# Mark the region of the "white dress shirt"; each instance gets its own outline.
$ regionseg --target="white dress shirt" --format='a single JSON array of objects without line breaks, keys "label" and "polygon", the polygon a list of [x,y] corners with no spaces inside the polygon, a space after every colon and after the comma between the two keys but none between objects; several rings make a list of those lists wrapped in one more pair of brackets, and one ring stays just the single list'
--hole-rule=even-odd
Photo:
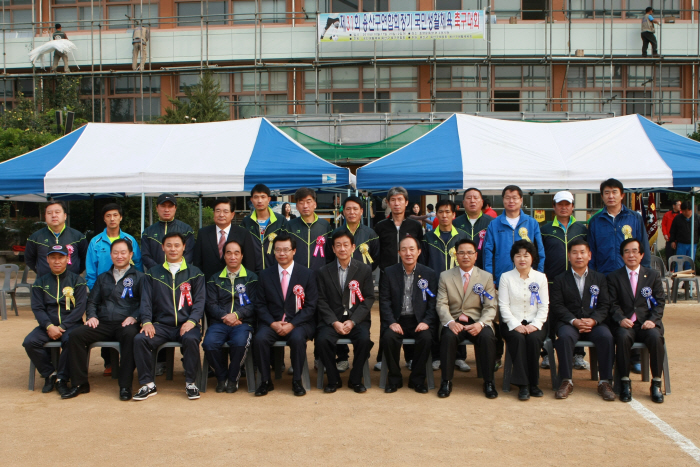
[{"label": "white dress shirt", "polygon": [[217,245],[220,240],[221,236],[221,234],[222,230],[225,234],[224,238],[227,239],[231,228],[231,224],[229,224],[226,228],[222,229],[220,229],[217,225],[216,229],[217,233],[216,241]]},{"label": "white dress shirt", "polygon": [[286,270],[290,279],[292,274],[294,265],[294,261],[292,261],[292,263],[286,269],[282,268],[278,263],[278,275],[280,279],[280,283],[282,283],[283,275],[282,271]]},{"label": "white dress shirt", "polygon": [[[631,289],[631,272],[636,272],[637,284],[639,283],[641,265],[638,265],[636,269],[635,270],[629,269],[626,265],[625,268],[627,273],[627,277],[630,285],[630,291]],[[633,296],[636,296],[636,290],[632,290],[633,294]]]},{"label": "white dress shirt", "polygon": [[[547,277],[534,269],[531,269],[526,280],[520,279],[520,273],[516,268],[501,275],[499,283],[498,298],[501,321],[507,324],[509,330],[513,330],[525,320],[530,324],[541,330],[547,319],[549,303],[548,286]],[[536,299],[534,305],[530,305],[532,292],[528,288],[533,282],[538,284],[539,288],[538,294],[542,303],[538,303]]]}]

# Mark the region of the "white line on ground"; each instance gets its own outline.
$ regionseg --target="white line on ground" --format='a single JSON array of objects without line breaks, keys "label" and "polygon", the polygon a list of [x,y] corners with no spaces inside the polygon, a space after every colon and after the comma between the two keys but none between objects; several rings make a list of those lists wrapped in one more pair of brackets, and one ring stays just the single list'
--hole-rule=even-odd
[{"label": "white line on ground", "polygon": [[700,449],[690,440],[681,434],[636,400],[634,398],[629,404],[632,408],[644,418],[677,444],[677,445],[697,462],[700,463]]}]

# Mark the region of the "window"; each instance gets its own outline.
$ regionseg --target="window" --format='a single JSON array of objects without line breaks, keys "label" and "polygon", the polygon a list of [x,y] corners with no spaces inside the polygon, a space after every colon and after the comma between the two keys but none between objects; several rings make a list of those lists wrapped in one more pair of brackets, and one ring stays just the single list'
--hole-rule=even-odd
[{"label": "window", "polygon": [[628,91],[626,98],[626,115],[637,114],[647,116],[651,116],[652,103],[651,98],[651,91]]},{"label": "window", "polygon": [[[11,23],[9,29],[13,31],[31,30],[32,28],[31,21],[32,23],[32,10],[26,8],[18,9],[12,8],[8,5],[10,1],[5,0],[6,5],[4,12],[0,10],[0,19],[4,23]],[[22,4],[14,1],[12,6]]]},{"label": "window", "polygon": [[520,112],[520,91],[494,91],[494,112]]},{"label": "window", "polygon": [[[371,12],[402,11],[417,11],[417,0],[319,0],[319,13],[348,13]],[[311,13],[316,11],[316,0],[304,0],[304,11]]]},{"label": "window", "polygon": [[[159,6],[157,3],[145,4],[141,7],[140,3],[131,4],[122,0],[108,0],[107,12],[108,16],[108,29],[126,29],[134,27],[134,22],[129,21],[127,16],[136,20],[143,20],[143,24],[152,28],[158,27],[158,22]],[[112,3],[125,3],[123,4],[115,5]]]},{"label": "window", "polygon": [[[110,78],[109,116],[110,122],[123,122],[150,121],[160,116],[160,77],[156,76],[143,78],[143,100],[142,96],[142,85],[140,76],[119,76]],[[81,82],[81,87],[89,88],[90,84]]]},{"label": "window", "polygon": [[[489,67],[477,65],[468,65],[466,66],[438,66],[436,81],[436,100],[435,111],[442,112],[481,112],[488,111],[488,89]],[[462,91],[466,88],[470,91]]]},{"label": "window", "polygon": [[288,75],[286,71],[262,71],[255,72],[237,72],[230,75],[223,75],[218,76],[223,95],[225,94],[227,100],[233,103],[232,118],[247,118],[262,115],[288,115]]}]

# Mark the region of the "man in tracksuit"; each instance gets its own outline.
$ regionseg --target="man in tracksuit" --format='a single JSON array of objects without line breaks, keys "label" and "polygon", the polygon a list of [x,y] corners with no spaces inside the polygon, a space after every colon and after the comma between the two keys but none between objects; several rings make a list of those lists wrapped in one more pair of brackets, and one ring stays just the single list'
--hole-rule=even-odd
[{"label": "man in tracksuit", "polygon": [[[217,378],[216,392],[233,393],[237,391],[241,368],[251,344],[256,318],[253,301],[255,300],[258,277],[254,272],[248,270],[242,265],[243,255],[243,247],[237,240],[230,240],[224,246],[224,259],[227,265],[221,272],[213,275],[208,281],[206,287],[206,311],[208,319],[208,327],[203,343],[204,350]],[[230,365],[226,365],[226,356],[221,349],[224,344],[229,344]],[[254,378],[252,374],[246,378]]]},{"label": "man in tracksuit", "polygon": [[144,274],[130,264],[133,257],[133,244],[126,239],[118,238],[110,244],[112,268],[99,275],[90,292],[87,308],[87,321],[84,326],[78,326],[71,334],[68,346],[70,372],[72,380],[72,389],[61,397],[66,399],[75,397],[80,394],[90,392],[88,377],[88,346],[97,341],[118,341],[120,345],[120,371],[119,376],[120,400],[125,401],[131,400],[133,376],[135,366],[134,357],[134,340],[139,331],[140,305]]},{"label": "man in tracksuit", "polygon": [[201,340],[201,329],[199,324],[204,312],[206,295],[206,287],[204,275],[198,268],[187,264],[183,256],[185,248],[185,236],[178,232],[169,232],[163,239],[163,248],[166,260],[163,264],[149,269],[145,276],[141,302],[141,312],[142,328],[134,343],[134,355],[139,377],[139,382],[142,386],[133,399],[143,400],[157,393],[152,366],[152,352],[166,342],[178,341],[182,344],[184,358],[183,363],[186,381],[186,393],[189,399],[198,399],[200,395],[195,381],[200,362],[199,344]]},{"label": "man in tracksuit", "polygon": [[[32,286],[31,307],[39,326],[27,335],[23,343],[28,356],[46,382],[41,392],[47,393],[52,391],[55,384],[60,395],[67,393],[69,389],[67,384],[69,377],[67,345],[71,331],[81,325],[87,302],[87,288],[85,280],[77,274],[67,270],[69,255],[67,246],[59,244],[50,246],[46,260],[50,269],[49,273],[38,277]],[[47,342],[60,340],[64,350],[60,355],[58,369],[52,365],[49,351],[43,347]]]},{"label": "man in tracksuit", "polygon": [[192,264],[194,255],[195,245],[194,231],[191,226],[181,221],[175,219],[177,208],[177,200],[175,196],[169,193],[163,193],[157,199],[157,205],[156,209],[159,217],[159,221],[151,225],[144,230],[141,240],[141,247],[143,266],[146,271],[154,267],[162,264],[165,260],[165,256],[162,243],[165,236],[169,233],[174,232],[181,233],[185,239],[185,245],[184,258],[190,264]]},{"label": "man in tracksuit", "polygon": [[255,271],[258,275],[265,268],[276,265],[275,255],[274,257],[272,242],[277,235],[286,228],[286,220],[283,216],[277,217],[269,206],[271,198],[271,193],[268,187],[263,184],[256,184],[251,191],[251,199],[254,209],[250,214],[243,219],[242,225],[250,234],[252,238],[255,252]]},{"label": "man in tracksuit", "polygon": [[67,204],[62,201],[50,201],[45,208],[45,219],[47,226],[33,233],[27,240],[24,256],[26,266],[36,272],[37,278],[52,272],[47,262],[49,251],[56,245],[65,245],[69,254],[67,269],[76,274],[81,274],[85,269],[85,263],[87,247],[87,243],[85,235],[76,230],[66,226],[67,214]]},{"label": "man in tracksuit", "polygon": [[299,188],[295,194],[296,208],[300,212],[300,216],[289,221],[285,229],[296,241],[297,248],[294,261],[316,272],[326,265],[325,245],[329,240],[329,234],[333,230],[328,221],[319,218],[315,213],[316,205],[316,193],[310,188]]},{"label": "man in tracksuit", "polygon": [[468,238],[477,244],[477,258],[475,264],[478,268],[483,269],[483,246],[485,242],[486,231],[488,226],[494,218],[488,214],[482,212],[484,202],[482,194],[480,190],[476,188],[469,188],[464,192],[463,201],[463,205],[465,209],[465,214],[457,217],[453,224],[460,231],[466,233]]}]

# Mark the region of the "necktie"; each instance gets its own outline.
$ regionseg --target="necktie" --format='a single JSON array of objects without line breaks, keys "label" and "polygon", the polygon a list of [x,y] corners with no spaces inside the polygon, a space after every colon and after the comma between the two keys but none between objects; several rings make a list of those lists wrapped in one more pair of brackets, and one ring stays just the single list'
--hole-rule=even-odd
[{"label": "necktie", "polygon": [[287,292],[289,283],[289,273],[285,270],[283,270],[282,273],[283,275],[281,285],[283,297],[286,299]]},{"label": "necktie", "polygon": [[[632,288],[633,294],[636,298],[637,278],[637,272],[635,271],[631,271],[630,274],[630,283]],[[632,322],[636,322],[636,313],[633,313],[631,320]]]},{"label": "necktie", "polygon": [[470,275],[471,274],[468,273],[464,274],[463,290],[463,294],[466,295],[467,293],[469,283],[470,279]]},{"label": "necktie", "polygon": [[220,234],[220,238],[218,244],[218,249],[220,257],[220,258],[223,257],[223,249],[226,242],[226,238],[225,231],[221,229]]}]

